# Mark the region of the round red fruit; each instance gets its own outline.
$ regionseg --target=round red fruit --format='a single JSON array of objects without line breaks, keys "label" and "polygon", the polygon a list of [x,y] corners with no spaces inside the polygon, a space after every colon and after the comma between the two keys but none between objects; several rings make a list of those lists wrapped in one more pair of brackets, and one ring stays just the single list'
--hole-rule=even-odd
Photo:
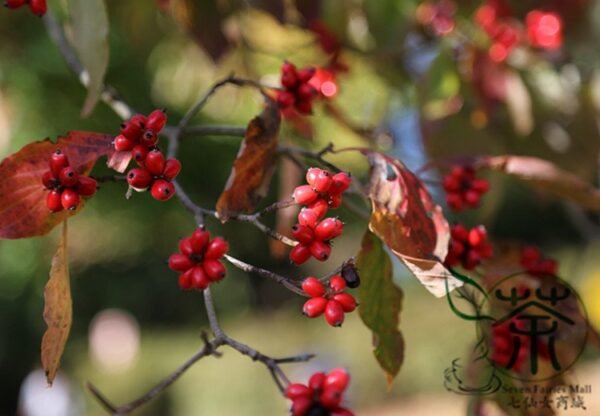
[{"label": "round red fruit", "polygon": [[333,182],[329,192],[335,194],[340,194],[346,191],[349,187],[351,185],[352,179],[350,174],[345,172],[341,172],[336,174],[332,177]]},{"label": "round red fruit", "polygon": [[337,301],[333,300],[328,300],[325,310],[325,318],[328,323],[332,326],[336,327],[341,326],[344,320],[344,312],[342,307]]},{"label": "round red fruit", "polygon": [[309,185],[314,186],[316,179],[324,172],[321,168],[312,167],[307,170],[306,176],[306,180]]},{"label": "round red fruit", "polygon": [[319,198],[317,200],[308,206],[308,208],[312,210],[317,216],[318,220],[322,219],[327,213],[329,206],[329,205],[325,199]]},{"label": "round red fruit", "polygon": [[69,166],[67,166],[60,171],[59,178],[60,184],[66,187],[73,187],[78,183],[79,175],[75,169]]},{"label": "round red fruit", "polygon": [[281,108],[288,108],[294,105],[295,101],[295,96],[291,92],[285,91],[278,91],[277,97],[277,101]]},{"label": "round red fruit", "polygon": [[308,300],[304,303],[303,310],[303,314],[310,318],[314,318],[321,315],[325,310],[329,302],[328,300],[322,297],[315,297]]},{"label": "round red fruit", "polygon": [[200,253],[204,251],[208,244],[210,239],[210,233],[202,227],[198,227],[192,234],[190,238],[192,249],[194,253]]},{"label": "round red fruit", "polygon": [[145,146],[148,147],[154,146],[158,141],[158,137],[156,133],[152,130],[148,129],[143,132],[143,133],[140,138],[140,143]]},{"label": "round red fruit", "polygon": [[344,391],[347,387],[349,383],[350,377],[347,371],[341,368],[335,368],[328,373],[325,379],[324,384],[324,390],[331,389],[340,391]]},{"label": "round red fruit", "polygon": [[329,258],[331,251],[331,246],[325,242],[318,240],[314,240],[310,245],[310,252],[313,257],[320,261],[325,261]]},{"label": "round red fruit", "polygon": [[158,133],[163,129],[167,122],[167,118],[165,110],[158,109],[151,112],[148,116],[145,124],[146,128]]},{"label": "round red fruit", "polygon": [[58,212],[62,210],[63,208],[61,200],[61,191],[55,190],[51,190],[48,194],[47,196],[46,203],[49,210],[53,212]]},{"label": "round red fruit", "polygon": [[76,191],[82,196],[89,197],[95,194],[97,190],[97,183],[94,179],[87,176],[79,176],[77,185],[76,186]]},{"label": "round red fruit", "polygon": [[305,385],[298,383],[292,383],[287,386],[285,393],[286,397],[292,400],[295,400],[302,397],[310,397],[312,393],[310,389]]},{"label": "round red fruit", "polygon": [[205,253],[205,259],[219,259],[224,256],[227,252],[229,248],[228,242],[221,237],[216,237],[209,243]]},{"label": "round red fruit", "polygon": [[339,236],[343,230],[343,223],[339,219],[335,218],[326,218],[317,225],[314,232],[316,238],[323,241],[327,241]]},{"label": "round red fruit", "polygon": [[314,277],[309,277],[302,282],[302,288],[305,293],[311,297],[322,297],[325,293],[325,288],[323,284],[319,280]]},{"label": "round red fruit", "polygon": [[136,145],[132,150],[132,157],[138,164],[138,165],[142,166],[149,151],[147,146],[142,145]]},{"label": "round red fruit", "polygon": [[226,269],[224,265],[220,261],[212,259],[205,259],[202,265],[205,272],[209,280],[213,281],[217,281],[221,280],[225,277],[226,273]]},{"label": "round red fruit", "polygon": [[151,150],[147,155],[144,162],[145,168],[153,175],[157,176],[162,175],[165,168],[166,161],[163,154],[158,150]]},{"label": "round red fruit", "polygon": [[210,282],[207,277],[202,267],[198,265],[193,267],[190,275],[190,279],[193,287],[197,289],[205,289],[209,286]]},{"label": "round red fruit", "polygon": [[115,150],[120,151],[129,151],[133,149],[135,145],[134,141],[121,134],[117,136],[114,140],[114,144]]},{"label": "round red fruit", "polygon": [[298,71],[297,70],[297,74],[299,81],[303,83],[307,83],[315,74],[316,70],[314,67],[306,67],[308,68],[303,68]]},{"label": "round red fruit", "polygon": [[166,161],[164,170],[163,175],[166,179],[171,180],[175,178],[180,172],[182,167],[180,162],[176,159],[170,159]]},{"label": "round red fruit", "polygon": [[52,189],[58,186],[59,182],[55,176],[53,175],[51,171],[48,171],[43,174],[42,178],[42,182],[44,186],[48,189]]},{"label": "round red fruit", "polygon": [[296,203],[303,204],[310,204],[317,200],[319,196],[317,192],[310,187],[312,186],[306,185],[296,187],[293,193],[293,197]]},{"label": "round red fruit", "polygon": [[27,0],[5,0],[4,5],[6,7],[10,9],[15,9],[20,7],[26,4]]},{"label": "round red fruit", "polygon": [[311,254],[309,246],[301,244],[298,244],[291,250],[289,255],[290,259],[294,264],[299,265],[304,263],[310,258]]},{"label": "round red fruit", "polygon": [[194,250],[191,238],[185,238],[181,240],[180,241],[178,245],[179,250],[182,254],[186,256],[190,256],[193,254],[198,254]]},{"label": "round red fruit", "polygon": [[69,162],[67,157],[59,148],[50,156],[49,166],[52,173],[54,177],[58,178],[62,169],[68,166]]},{"label": "round red fruit", "polygon": [[64,209],[71,210],[75,210],[80,202],[80,196],[75,190],[71,189],[64,189],[61,195],[61,202]]},{"label": "round red fruit", "polygon": [[343,291],[346,287],[346,282],[343,277],[342,277],[338,275],[333,275],[330,279],[329,285],[334,292],[339,292]]},{"label": "round red fruit", "polygon": [[186,255],[177,253],[170,256],[168,262],[169,268],[175,271],[184,272],[193,267],[194,265],[193,261]]},{"label": "round red fruit", "polygon": [[312,375],[309,380],[309,387],[314,391],[316,391],[322,389],[324,382],[325,382],[326,374],[322,372],[317,372]]},{"label": "round red fruit", "polygon": [[29,6],[32,13],[38,16],[43,16],[47,11],[47,4],[46,0],[29,0]]},{"label": "round red fruit", "polygon": [[332,177],[330,173],[326,171],[322,171],[317,177],[314,181],[312,185],[315,191],[320,193],[327,192],[330,188],[333,182]]},{"label": "round red fruit", "polygon": [[295,224],[292,228],[292,235],[298,242],[302,244],[309,245],[315,238],[314,231],[310,228],[306,226],[298,224]]},{"label": "round red fruit", "polygon": [[151,194],[154,199],[161,201],[165,201],[171,198],[175,194],[175,189],[172,183],[162,179],[157,179],[153,184],[151,188]]},{"label": "round red fruit", "polygon": [[357,306],[356,300],[351,294],[347,293],[339,293],[334,295],[332,299],[338,302],[342,307],[345,313],[349,313],[355,310]]},{"label": "round red fruit", "polygon": [[178,283],[181,289],[187,290],[192,288],[191,274],[192,270],[192,269],[190,269],[184,273],[180,274],[178,281]]},{"label": "round red fruit", "polygon": [[142,128],[139,123],[134,122],[130,120],[125,122],[121,124],[121,134],[134,143],[138,141],[143,132]]},{"label": "round red fruit", "polygon": [[152,176],[146,169],[142,168],[134,168],[128,172],[127,177],[127,181],[130,186],[138,190],[143,190],[149,187],[153,180]]},{"label": "round red fruit", "polygon": [[298,217],[298,221],[300,225],[306,226],[312,229],[314,229],[317,223],[318,219],[318,218],[315,212],[309,209],[304,208],[299,212]]}]

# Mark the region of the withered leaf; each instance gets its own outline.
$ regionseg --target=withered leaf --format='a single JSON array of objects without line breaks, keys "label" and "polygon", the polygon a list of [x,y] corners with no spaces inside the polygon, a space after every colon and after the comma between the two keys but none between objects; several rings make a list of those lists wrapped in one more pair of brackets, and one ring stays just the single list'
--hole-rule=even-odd
[{"label": "withered leaf", "polygon": [[[374,151],[364,150],[369,160],[371,171],[367,191],[372,203],[372,211],[369,227],[409,269],[429,291],[437,297],[446,295],[446,279],[450,291],[464,283],[457,279],[443,266],[442,262],[446,255],[450,236],[449,227],[441,208],[433,202],[428,192],[418,178],[399,161]],[[392,176],[388,176],[389,168]]]},{"label": "withered leaf", "polygon": [[260,199],[266,195],[275,167],[275,158],[277,150],[280,115],[277,105],[269,101],[263,112],[249,123],[245,135],[224,190],[218,199],[216,207],[219,217],[224,222],[240,213],[252,211]]},{"label": "withered leaf", "polygon": [[70,290],[70,279],[68,263],[67,242],[67,221],[63,221],[63,227],[57,250],[53,258],[50,273],[50,277],[45,287],[44,294],[45,302],[43,316],[48,327],[42,338],[41,349],[41,355],[42,365],[46,375],[48,384],[51,386],[58,370],[66,342],[68,338],[72,322],[72,302]]}]

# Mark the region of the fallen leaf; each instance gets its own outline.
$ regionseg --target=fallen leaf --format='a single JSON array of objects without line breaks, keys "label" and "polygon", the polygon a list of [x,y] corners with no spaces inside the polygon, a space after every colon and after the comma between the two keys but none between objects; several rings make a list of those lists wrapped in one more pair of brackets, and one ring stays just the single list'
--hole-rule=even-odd
[{"label": "fallen leaf", "polygon": [[109,28],[108,16],[104,0],[69,0],[69,8],[72,24],[74,45],[80,60],[87,73],[87,83],[88,93],[81,112],[82,117],[88,116],[93,110],[100,97],[103,87],[104,78],[108,66],[109,54],[108,36]]},{"label": "fallen leaf", "polygon": [[[443,214],[441,207],[433,203],[431,197],[419,179],[399,161],[377,152],[369,150],[362,150],[368,157],[371,169],[367,191],[372,203],[372,211],[369,227],[408,268],[433,295],[441,297],[446,295],[446,279],[450,291],[463,285],[461,281],[456,278],[441,263],[446,256],[450,236],[448,224]],[[388,177],[388,168],[392,175]]]},{"label": "fallen leaf", "polygon": [[240,213],[252,211],[260,199],[266,195],[275,167],[275,157],[277,152],[278,136],[280,121],[279,109],[275,103],[269,101],[263,112],[249,123],[247,130],[224,190],[218,199],[216,208],[220,219],[224,222]]},{"label": "fallen leaf", "polygon": [[475,165],[479,167],[487,168],[505,173],[517,177],[530,183],[539,188],[553,193],[563,198],[572,200],[586,208],[595,211],[600,211],[600,190],[585,181],[577,176],[558,167],[554,164],[548,161],[534,157],[507,155],[502,156],[484,157],[475,161]]},{"label": "fallen leaf", "polygon": [[398,329],[400,311],[402,304],[403,293],[392,281],[392,263],[379,238],[367,230],[363,238],[361,248],[357,256],[356,263],[361,280],[359,291],[360,306],[358,310],[361,318],[365,324],[373,333],[374,354],[380,366],[385,372],[389,386],[399,371],[404,360],[404,341],[402,335]]},{"label": "fallen leaf", "polygon": [[45,372],[48,384],[51,386],[58,370],[66,342],[68,338],[72,322],[72,302],[70,290],[70,280],[68,264],[67,243],[67,221],[64,221],[61,237],[57,250],[53,258],[50,273],[50,277],[44,289],[44,296],[45,302],[43,316],[48,327],[42,338],[41,351],[42,366]]},{"label": "fallen leaf", "polygon": [[68,157],[71,165],[81,174],[89,174],[97,159],[102,156],[111,156],[114,151],[112,145],[113,136],[97,133],[74,131],[59,139],[57,143],[53,143],[49,139],[28,144],[18,151],[4,159],[0,165],[0,227],[0,239],[12,239],[32,237],[45,234],[66,218],[78,212],[64,211],[56,213],[51,213],[46,206],[46,198],[47,192],[42,184],[42,175],[49,170],[48,163],[50,156],[59,147]]}]

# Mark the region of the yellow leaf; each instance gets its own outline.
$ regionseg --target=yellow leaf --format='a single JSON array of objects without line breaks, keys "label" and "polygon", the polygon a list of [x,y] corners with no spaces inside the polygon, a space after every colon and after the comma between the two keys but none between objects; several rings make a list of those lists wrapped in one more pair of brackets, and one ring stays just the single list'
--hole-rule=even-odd
[{"label": "yellow leaf", "polygon": [[57,250],[53,258],[50,273],[50,277],[45,287],[44,294],[45,303],[43,317],[48,327],[43,337],[41,347],[41,358],[48,384],[51,386],[56,375],[72,323],[72,302],[70,290],[70,281],[67,250],[67,220],[63,224],[62,233]]}]

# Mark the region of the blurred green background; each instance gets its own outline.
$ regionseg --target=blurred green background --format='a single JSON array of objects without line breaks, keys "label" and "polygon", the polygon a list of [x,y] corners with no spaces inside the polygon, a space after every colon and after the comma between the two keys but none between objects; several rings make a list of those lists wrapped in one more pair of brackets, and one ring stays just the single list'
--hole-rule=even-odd
[{"label": "blurred green background", "polygon": [[[351,70],[338,76],[340,92],[334,102],[355,127],[374,128],[370,143],[317,106],[312,121],[315,134],[310,142],[285,124],[280,141],[317,149],[331,141],[338,147],[370,144],[387,151],[415,170],[433,157],[447,160],[458,155],[517,153],[546,158],[596,184],[598,180],[600,75],[598,69],[599,1],[579,2],[565,22],[565,45],[558,56],[542,56],[525,64],[510,63],[521,78],[527,94],[525,108],[535,125],[524,134],[506,103],[493,101],[494,110],[482,116],[483,100],[463,72],[468,62],[454,39],[437,39],[414,19],[419,1],[317,1],[309,6],[274,1],[224,2],[174,1],[107,1],[110,20],[110,63],[106,79],[137,110],[145,114],[156,108],[168,108],[170,122],[175,124],[186,110],[213,82],[231,72],[276,86],[281,60],[288,58],[298,65],[323,64],[328,60],[304,26],[303,16],[318,16],[334,30],[344,44],[343,60]],[[74,320],[62,367],[74,400],[72,414],[100,415],[104,413],[83,387],[90,380],[118,404],[138,396],[201,347],[200,333],[207,325],[200,295],[179,291],[175,276],[164,263],[180,238],[191,232],[195,222],[175,199],[162,204],[141,193],[126,201],[124,184],[108,183],[70,224],[70,247]],[[275,357],[313,351],[319,355],[312,364],[289,366],[289,378],[303,380],[317,368],[347,367],[353,374],[348,403],[361,415],[463,414],[467,400],[443,390],[443,372],[454,358],[466,355],[475,337],[475,327],[453,315],[444,299],[435,299],[396,262],[395,279],[405,293],[400,325],[406,341],[405,364],[389,390],[371,352],[371,336],[355,312],[340,329],[332,329],[320,319],[313,321],[301,317],[301,300],[269,281],[228,268],[228,276],[213,292],[224,330],[233,337]],[[102,103],[88,119],[79,117],[86,92],[69,70],[39,21],[25,10],[0,10],[0,157],[5,157],[29,142],[75,130],[117,133],[120,120]],[[593,324],[600,328],[600,260],[597,255],[600,226],[598,217],[502,176],[491,176],[492,190],[479,210],[459,217],[468,224],[485,223],[494,238],[536,243],[561,262],[561,275],[580,291]],[[15,414],[24,377],[39,367],[39,345],[45,326],[42,316],[43,290],[57,238],[57,231],[41,238],[0,242],[0,414]],[[282,415],[288,407],[263,367],[224,348],[224,357],[203,359],[161,397],[138,411],[139,415]],[[293,277],[324,273],[356,253],[366,222],[343,208],[338,213],[348,226],[327,264],[308,263],[299,269],[273,254],[270,240],[248,224],[208,222],[209,230],[230,240],[232,256]],[[241,140],[233,137],[197,137],[184,141],[179,152],[184,168],[180,180],[199,204],[211,208],[222,190]],[[255,91],[225,87],[205,108],[193,123],[243,126],[261,110],[261,99]],[[103,361],[94,355],[92,319],[106,309],[122,310],[139,331],[139,350],[135,331],[104,333],[105,350],[117,352]],[[580,362],[579,379],[600,381],[599,352],[589,349]],[[330,159],[365,180],[366,164],[355,156],[337,156]],[[479,2],[460,1],[455,21],[472,31],[472,12]],[[283,197],[278,190],[282,182],[298,176],[287,167],[275,179],[264,205]],[[517,6],[518,14],[535,7],[554,6],[561,2],[526,1]],[[64,19],[66,1],[49,1],[50,7]],[[444,201],[434,172],[432,191],[440,203]],[[118,361],[128,346],[132,349],[131,361]],[[93,173],[108,173],[101,161]],[[274,216],[265,221],[274,226]]]}]

